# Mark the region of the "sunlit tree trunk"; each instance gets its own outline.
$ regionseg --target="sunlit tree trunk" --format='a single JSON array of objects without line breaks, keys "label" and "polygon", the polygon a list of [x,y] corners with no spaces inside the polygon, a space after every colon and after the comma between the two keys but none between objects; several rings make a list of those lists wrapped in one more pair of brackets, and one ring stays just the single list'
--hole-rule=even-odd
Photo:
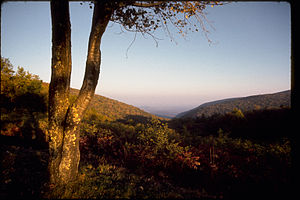
[{"label": "sunlit tree trunk", "polygon": [[52,52],[51,75],[51,80],[49,88],[49,120],[48,118],[49,126],[48,130],[49,140],[49,151],[50,155],[49,166],[50,179],[51,183],[56,184],[60,178],[59,167],[61,162],[63,145],[65,121],[66,114],[69,106],[69,91],[70,87],[71,65],[71,27],[69,13],[69,4],[67,0],[53,0],[51,3],[52,36]]},{"label": "sunlit tree trunk", "polygon": [[50,180],[51,184],[65,184],[77,178],[78,168],[80,158],[79,145],[79,124],[83,116],[86,109],[95,93],[95,89],[97,85],[100,71],[100,64],[101,60],[100,47],[101,39],[109,21],[112,13],[111,7],[101,3],[95,2],[91,32],[89,39],[88,54],[86,63],[86,67],[84,79],[80,92],[74,103],[70,106],[69,99],[71,67],[71,31],[68,1],[54,0],[51,3],[52,29],[52,62],[51,66],[52,72],[51,77],[51,81],[49,89],[49,140],[50,160],[49,164]]}]

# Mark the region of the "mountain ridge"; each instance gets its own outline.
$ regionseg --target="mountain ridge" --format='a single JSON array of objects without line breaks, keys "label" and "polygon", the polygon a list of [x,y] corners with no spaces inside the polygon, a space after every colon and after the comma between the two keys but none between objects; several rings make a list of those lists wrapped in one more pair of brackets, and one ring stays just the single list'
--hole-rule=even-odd
[{"label": "mountain ridge", "polygon": [[254,95],[244,97],[230,98],[223,99],[204,103],[199,106],[187,111],[178,114],[175,118],[194,118],[204,116],[209,117],[215,114],[225,114],[231,112],[235,109],[239,109],[244,112],[247,111],[276,108],[285,107],[290,107],[290,90],[285,90],[283,91],[274,93]]},{"label": "mountain ridge", "polygon": [[[95,94],[90,103],[87,109],[87,112],[91,110],[95,111],[99,114],[103,115],[104,118],[110,121],[121,120],[125,119],[138,118],[146,118],[153,119],[151,118],[160,119],[164,119],[164,118],[154,115],[143,110],[135,106],[127,104],[123,102],[103,96],[95,93]],[[76,96],[79,94],[79,90],[77,89],[71,88],[70,93],[72,95]]]}]

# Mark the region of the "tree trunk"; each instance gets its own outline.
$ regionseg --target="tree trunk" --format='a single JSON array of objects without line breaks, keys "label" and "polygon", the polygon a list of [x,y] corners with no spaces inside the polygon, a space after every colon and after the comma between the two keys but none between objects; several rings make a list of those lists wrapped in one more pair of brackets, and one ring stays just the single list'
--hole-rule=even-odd
[{"label": "tree trunk", "polygon": [[49,166],[50,178],[50,182],[55,185],[60,184],[65,184],[77,178],[78,168],[80,158],[79,145],[79,124],[83,116],[85,111],[94,95],[98,81],[100,70],[100,64],[101,60],[100,47],[101,39],[109,21],[112,13],[112,8],[108,4],[95,2],[91,32],[89,39],[88,54],[86,63],[86,67],[84,79],[80,92],[75,102],[71,105],[69,103],[70,78],[71,72],[71,33],[68,1],[54,0],[51,3],[52,27],[52,70],[51,81],[49,89],[49,137],[50,159]]},{"label": "tree trunk", "polygon": [[64,132],[65,119],[69,104],[70,77],[71,75],[71,27],[69,13],[69,4],[67,0],[52,0],[51,3],[52,35],[52,59],[51,68],[52,72],[51,76],[51,80],[49,88],[49,108],[48,117],[49,127],[48,131],[49,139],[49,149],[50,157],[49,164],[50,182],[53,184],[57,184],[60,179],[59,167],[62,157],[62,151]]}]

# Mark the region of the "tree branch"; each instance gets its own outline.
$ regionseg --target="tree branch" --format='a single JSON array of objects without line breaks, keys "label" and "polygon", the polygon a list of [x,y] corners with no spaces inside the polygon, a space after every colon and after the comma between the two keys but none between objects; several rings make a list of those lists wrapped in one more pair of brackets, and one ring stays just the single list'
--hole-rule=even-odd
[{"label": "tree branch", "polygon": [[162,4],[163,3],[167,3],[163,1],[159,1],[157,2],[148,3],[140,2],[141,3],[136,2],[132,4],[133,6],[147,8],[155,6],[158,6]]},{"label": "tree branch", "polygon": [[81,117],[86,109],[94,94],[98,81],[100,70],[101,57],[100,46],[102,36],[107,26],[112,14],[113,10],[110,5],[108,5],[105,3],[95,2],[94,12],[92,22],[92,26],[90,35],[89,39],[88,52],[86,63],[85,75],[81,89],[79,94],[74,104],[72,105],[71,110],[70,117],[70,121],[72,117],[72,110],[74,107],[79,117]]}]

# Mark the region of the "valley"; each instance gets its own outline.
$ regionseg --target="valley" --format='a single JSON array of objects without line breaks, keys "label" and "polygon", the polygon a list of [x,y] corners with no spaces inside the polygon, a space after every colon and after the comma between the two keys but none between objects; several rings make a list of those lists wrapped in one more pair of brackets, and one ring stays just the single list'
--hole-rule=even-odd
[{"label": "valley", "polygon": [[243,112],[251,111],[256,110],[273,109],[277,109],[285,107],[290,107],[290,90],[285,90],[287,91],[283,91],[271,94],[265,94],[253,95],[245,97],[231,98],[222,99],[214,101],[204,103],[197,107],[193,108],[190,106],[138,106],[143,110],[154,115],[170,119],[175,118],[194,118],[203,116],[205,117],[209,117],[213,115],[230,113],[235,109],[239,109]]},{"label": "valley", "polygon": [[[50,190],[54,186],[49,185],[48,162],[49,156],[48,144],[49,138],[47,134],[48,124],[47,109],[49,84],[42,82],[34,75],[20,76],[21,71],[10,73],[1,72],[1,120],[0,149],[1,161],[0,198],[69,198],[179,198],[224,199],[265,198],[289,198],[292,193],[292,150],[291,145],[293,136],[291,126],[292,118],[289,100],[290,91],[284,91],[279,93],[246,97],[209,102],[174,117],[177,111],[190,108],[160,108],[156,110],[148,107],[139,108],[99,95],[94,96],[81,122],[79,143],[80,153],[79,173],[75,182],[64,186],[57,186],[57,190]],[[80,90],[70,89],[70,104],[75,100]],[[150,111],[156,115],[151,114],[145,111]]]},{"label": "valley", "polygon": [[177,117],[175,116],[183,111],[187,110],[191,108],[191,106],[138,106],[142,109],[149,113],[153,114],[157,116],[163,117],[171,119],[175,117]]}]

